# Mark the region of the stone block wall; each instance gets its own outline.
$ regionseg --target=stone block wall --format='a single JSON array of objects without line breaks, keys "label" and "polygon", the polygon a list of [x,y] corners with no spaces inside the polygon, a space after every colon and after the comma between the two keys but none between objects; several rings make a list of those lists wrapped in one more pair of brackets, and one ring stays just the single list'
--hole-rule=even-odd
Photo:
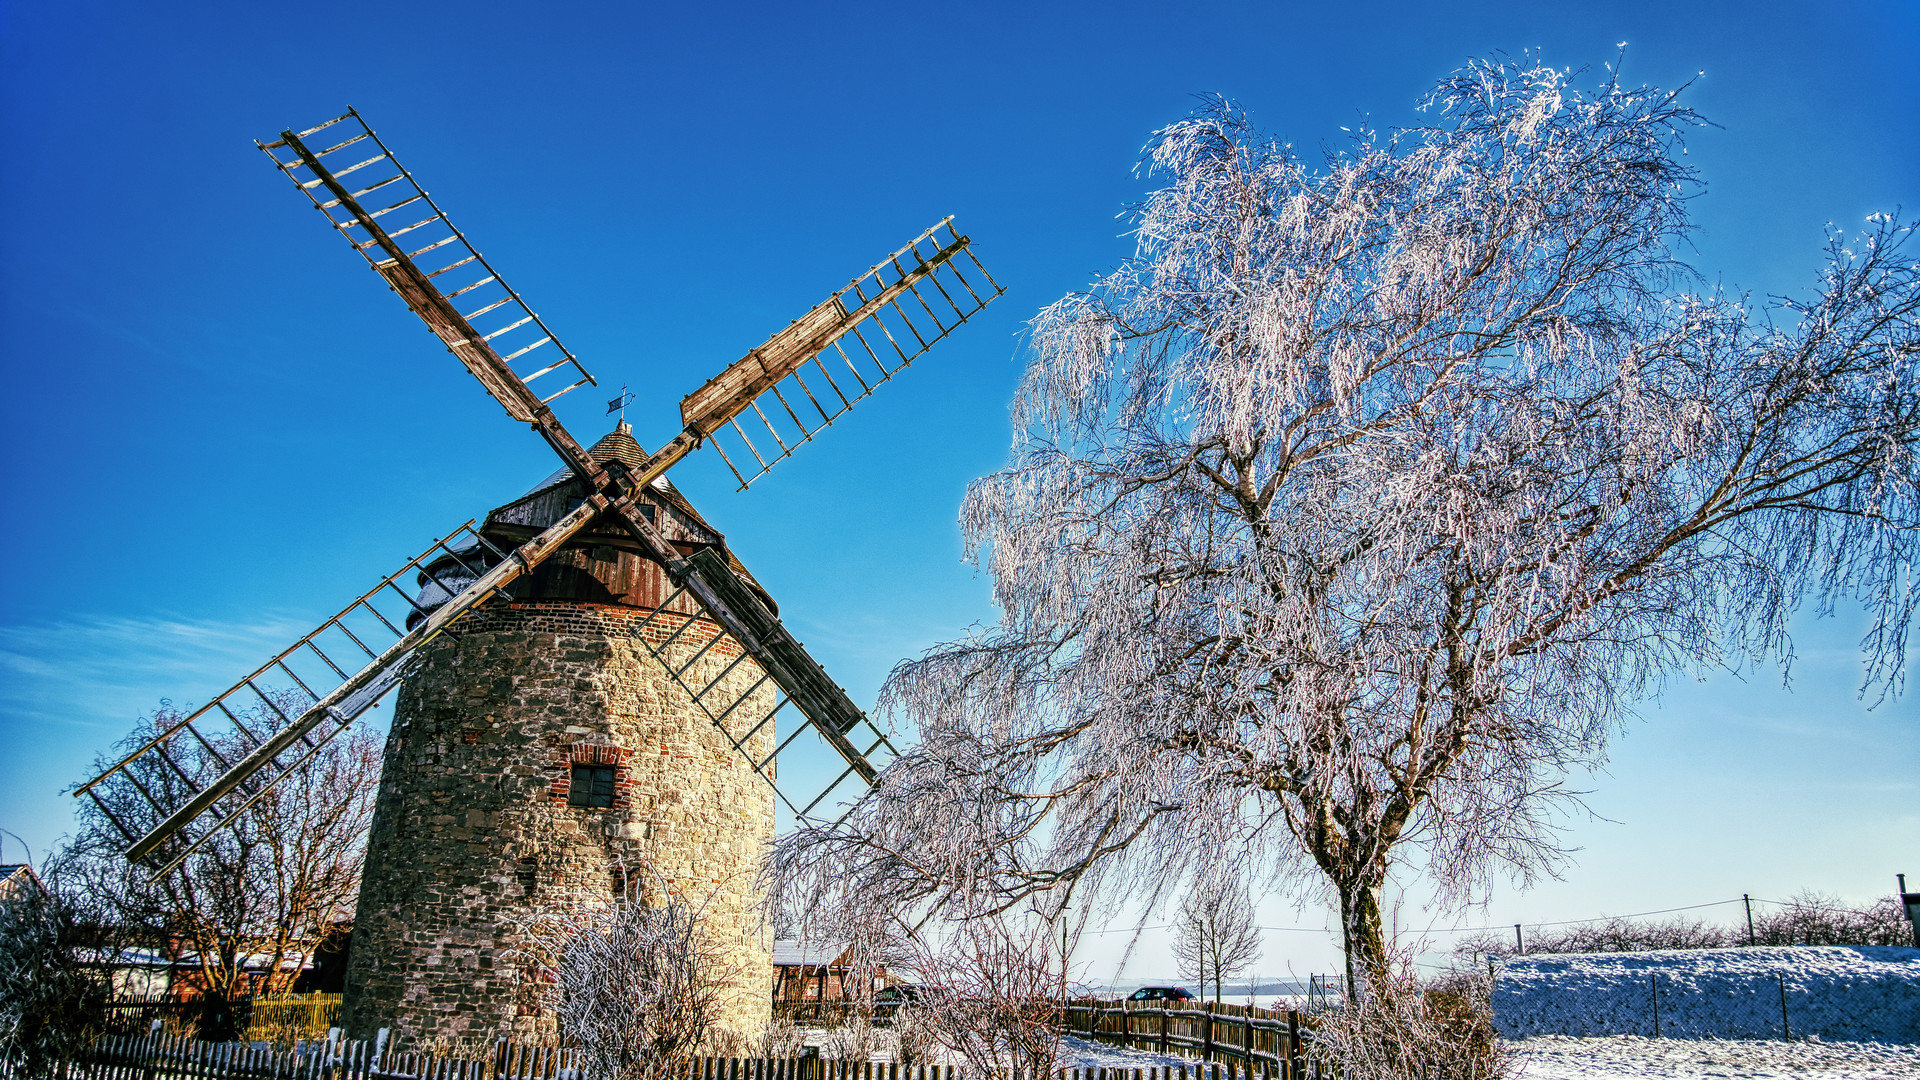
[{"label": "stone block wall", "polygon": [[[459,640],[444,636],[427,647],[396,702],[356,917],[342,1020],[352,1038],[389,1026],[409,1046],[479,1051],[498,1038],[539,1039],[555,1035],[552,1020],[533,1005],[533,991],[513,955],[515,921],[538,905],[605,903],[621,886],[622,873],[653,866],[673,890],[706,905],[706,931],[729,957],[722,1024],[749,1033],[762,1029],[771,1011],[771,941],[761,927],[753,879],[765,844],[772,839],[774,795],[708,717],[632,637],[649,612],[622,606],[536,602],[484,607],[458,622]],[[680,630],[667,656],[684,665],[719,632],[711,623],[664,614],[643,630],[657,642]],[[575,762],[615,768],[614,806],[604,809],[568,805],[569,779]],[[717,677],[739,656],[729,639],[709,648],[683,677],[695,687]],[[770,682],[727,720],[739,737],[774,706]],[[761,677],[751,659],[736,664],[709,700],[731,701]],[[775,738],[771,722],[748,741],[757,761],[771,751]]]}]

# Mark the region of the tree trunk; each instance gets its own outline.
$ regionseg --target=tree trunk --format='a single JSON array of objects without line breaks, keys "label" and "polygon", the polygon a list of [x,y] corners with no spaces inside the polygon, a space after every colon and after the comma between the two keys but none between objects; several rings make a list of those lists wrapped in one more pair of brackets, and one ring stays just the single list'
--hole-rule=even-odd
[{"label": "tree trunk", "polygon": [[1355,977],[1357,971],[1369,980],[1377,980],[1385,974],[1387,961],[1378,896],[1378,883],[1367,884],[1340,879],[1337,883],[1340,897],[1346,967],[1346,989],[1349,1001],[1355,1000],[1357,985]]}]

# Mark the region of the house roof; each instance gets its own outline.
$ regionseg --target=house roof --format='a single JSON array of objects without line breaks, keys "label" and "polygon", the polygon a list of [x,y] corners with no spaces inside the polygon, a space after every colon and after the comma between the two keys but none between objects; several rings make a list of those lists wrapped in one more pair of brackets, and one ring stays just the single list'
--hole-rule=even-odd
[{"label": "house roof", "polygon": [[846,943],[823,945],[791,939],[774,941],[772,950],[773,964],[777,967],[797,967],[842,966],[845,954],[850,946]]},{"label": "house roof", "polygon": [[[199,954],[190,950],[182,951],[175,957],[162,950],[148,947],[123,947],[110,950],[92,950],[84,953],[89,963],[114,968],[173,969],[188,970],[199,966]],[[245,953],[237,957],[241,970],[256,973],[266,970],[274,961],[271,953]],[[281,958],[278,966],[281,971],[308,970],[314,966],[310,956],[296,955]]]},{"label": "house roof", "polygon": [[44,887],[29,865],[24,864],[0,864],[0,899],[4,899],[16,891],[30,886],[37,891],[44,891]]}]

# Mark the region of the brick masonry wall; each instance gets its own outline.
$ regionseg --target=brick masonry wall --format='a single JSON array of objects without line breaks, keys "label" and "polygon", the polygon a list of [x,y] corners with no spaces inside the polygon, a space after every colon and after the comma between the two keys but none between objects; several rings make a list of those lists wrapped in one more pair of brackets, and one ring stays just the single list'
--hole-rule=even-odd
[{"label": "brick masonry wall", "polygon": [[[523,603],[478,610],[460,621],[458,641],[443,637],[428,646],[397,700],[357,911],[342,1020],[352,1038],[389,1026],[408,1047],[474,1051],[501,1037],[540,1039],[555,1035],[553,1021],[532,1005],[532,989],[512,959],[514,919],[534,905],[604,902],[614,894],[620,869],[652,865],[687,897],[706,898],[706,931],[730,956],[722,1025],[757,1033],[771,1013],[771,942],[760,928],[752,881],[763,847],[772,838],[774,796],[707,717],[631,637],[648,612],[625,607],[574,603]],[[568,783],[575,762],[615,767],[615,805],[608,810],[567,805]],[[738,655],[728,640],[708,650],[684,678],[703,686]],[[667,655],[685,664],[718,630],[699,620],[681,632]],[[750,659],[736,666],[714,696],[727,702],[761,677]],[[728,720],[739,735],[774,705],[770,685]],[[664,616],[643,631],[658,641],[682,626],[681,616]],[[772,723],[750,741],[757,760],[775,745]]]}]

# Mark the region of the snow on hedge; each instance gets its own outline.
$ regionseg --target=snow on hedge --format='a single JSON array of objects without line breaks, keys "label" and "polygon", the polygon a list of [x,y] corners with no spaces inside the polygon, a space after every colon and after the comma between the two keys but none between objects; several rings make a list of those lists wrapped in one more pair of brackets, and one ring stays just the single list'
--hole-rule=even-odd
[{"label": "snow on hedge", "polygon": [[1674,1038],[1783,1038],[1920,1043],[1920,949],[1866,946],[1801,946],[1625,953],[1547,954],[1507,958],[1492,996],[1496,1028],[1502,1037],[1635,1035]]}]

